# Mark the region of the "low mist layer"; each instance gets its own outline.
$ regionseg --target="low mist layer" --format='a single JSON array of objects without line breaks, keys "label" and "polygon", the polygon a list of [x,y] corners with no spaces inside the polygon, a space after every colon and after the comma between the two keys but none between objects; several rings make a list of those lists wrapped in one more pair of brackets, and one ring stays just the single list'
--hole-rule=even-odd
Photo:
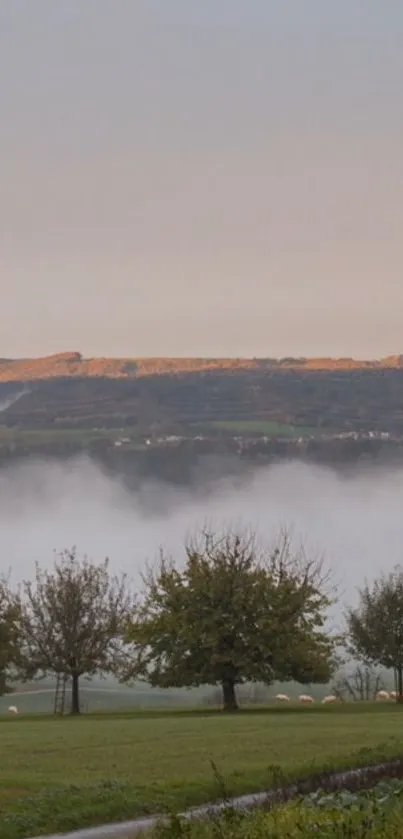
[{"label": "low mist layer", "polygon": [[296,544],[301,540],[314,555],[323,554],[342,590],[344,600],[352,601],[356,586],[378,574],[380,570],[389,570],[402,559],[403,525],[401,510],[403,499],[403,469],[391,471],[369,470],[346,479],[327,469],[296,463],[272,466],[241,485],[225,480],[214,482],[208,497],[197,491],[178,491],[165,484],[147,483],[138,494],[129,493],[119,481],[106,476],[98,467],[83,457],[64,464],[54,461],[34,461],[0,471],[0,507],[1,547],[0,574],[11,569],[13,582],[33,576],[35,560],[45,567],[52,565],[53,552],[76,545],[80,553],[86,553],[96,561],[109,556],[114,570],[127,572],[136,582],[146,560],[153,560],[161,545],[180,558],[185,538],[207,523],[216,529],[229,525],[249,526],[256,530],[264,541],[274,539],[282,525],[291,528]]}]

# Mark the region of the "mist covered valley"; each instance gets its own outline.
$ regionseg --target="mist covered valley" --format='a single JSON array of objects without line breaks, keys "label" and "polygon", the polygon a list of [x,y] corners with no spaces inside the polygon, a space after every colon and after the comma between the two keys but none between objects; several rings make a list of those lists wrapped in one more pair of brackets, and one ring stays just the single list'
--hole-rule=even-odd
[{"label": "mist covered valley", "polygon": [[400,513],[403,500],[403,468],[365,468],[344,476],[333,469],[294,462],[273,465],[246,476],[208,477],[202,472],[192,489],[179,489],[165,482],[143,481],[137,491],[129,491],[120,478],[112,478],[88,458],[78,457],[66,462],[47,460],[28,460],[0,470],[0,522],[1,544],[0,575],[10,574],[10,582],[16,586],[22,579],[33,579],[36,561],[44,568],[51,568],[55,551],[73,547],[96,562],[109,556],[112,571],[127,573],[135,589],[141,586],[140,576],[146,562],[155,559],[161,547],[181,564],[185,541],[204,526],[220,531],[228,527],[251,528],[263,543],[274,546],[281,528],[288,528],[296,547],[302,542],[308,554],[322,557],[339,589],[339,600],[331,617],[334,627],[341,625],[344,605],[355,603],[357,587],[401,562],[403,541],[403,518]]}]

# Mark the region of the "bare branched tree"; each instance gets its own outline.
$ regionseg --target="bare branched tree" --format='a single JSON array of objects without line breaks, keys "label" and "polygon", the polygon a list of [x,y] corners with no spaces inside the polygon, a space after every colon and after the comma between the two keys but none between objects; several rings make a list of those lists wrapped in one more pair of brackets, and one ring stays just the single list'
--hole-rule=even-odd
[{"label": "bare branched tree", "polygon": [[385,689],[385,685],[381,675],[371,667],[358,665],[354,670],[344,675],[340,676],[332,687],[332,691],[339,699],[344,700],[350,699],[354,701],[367,701],[375,699],[379,691]]}]

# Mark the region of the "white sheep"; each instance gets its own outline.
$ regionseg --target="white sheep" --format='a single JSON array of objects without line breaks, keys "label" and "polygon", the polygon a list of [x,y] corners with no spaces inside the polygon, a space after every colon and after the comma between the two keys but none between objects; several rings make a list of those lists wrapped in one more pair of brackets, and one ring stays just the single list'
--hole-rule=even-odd
[{"label": "white sheep", "polygon": [[394,691],[390,691],[389,696],[390,699],[395,700],[397,699],[397,692],[393,690]]},{"label": "white sheep", "polygon": [[389,692],[385,690],[379,690],[376,696],[376,700],[378,701],[389,700],[390,696]]},{"label": "white sheep", "polygon": [[314,701],[312,697],[308,695],[299,695],[298,700],[303,704],[312,704]]},{"label": "white sheep", "polygon": [[284,694],[277,694],[275,698],[277,702],[290,702],[290,698],[288,695]]},{"label": "white sheep", "polygon": [[16,715],[17,713],[18,715],[18,708],[15,706],[13,705],[8,707],[8,713]]},{"label": "white sheep", "polygon": [[325,696],[322,700],[322,704],[332,704],[336,702],[337,702],[337,697],[333,695],[328,695],[330,696]]}]

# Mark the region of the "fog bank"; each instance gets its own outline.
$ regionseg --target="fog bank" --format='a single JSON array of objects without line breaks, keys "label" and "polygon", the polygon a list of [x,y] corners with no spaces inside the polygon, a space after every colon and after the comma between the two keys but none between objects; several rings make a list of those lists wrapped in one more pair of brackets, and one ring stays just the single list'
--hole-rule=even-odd
[{"label": "fog bank", "polygon": [[179,491],[165,484],[145,483],[140,494],[130,494],[119,481],[106,476],[99,468],[85,458],[78,458],[66,465],[55,461],[28,462],[0,471],[0,528],[1,540],[0,573],[6,573],[11,567],[13,583],[32,576],[36,559],[45,567],[52,564],[54,551],[75,545],[95,561],[109,556],[114,570],[127,572],[135,581],[146,559],[153,559],[161,545],[179,557],[185,537],[207,522],[218,527],[236,522],[252,526],[265,540],[273,537],[283,524],[291,527],[296,541],[301,539],[315,555],[323,553],[350,602],[354,596],[354,589],[366,576],[370,579],[382,569],[386,571],[402,560],[403,532],[403,470],[358,472],[347,480],[329,469],[294,462],[270,467],[260,471],[248,482],[240,485],[227,480],[216,481],[207,499],[195,490]]}]

